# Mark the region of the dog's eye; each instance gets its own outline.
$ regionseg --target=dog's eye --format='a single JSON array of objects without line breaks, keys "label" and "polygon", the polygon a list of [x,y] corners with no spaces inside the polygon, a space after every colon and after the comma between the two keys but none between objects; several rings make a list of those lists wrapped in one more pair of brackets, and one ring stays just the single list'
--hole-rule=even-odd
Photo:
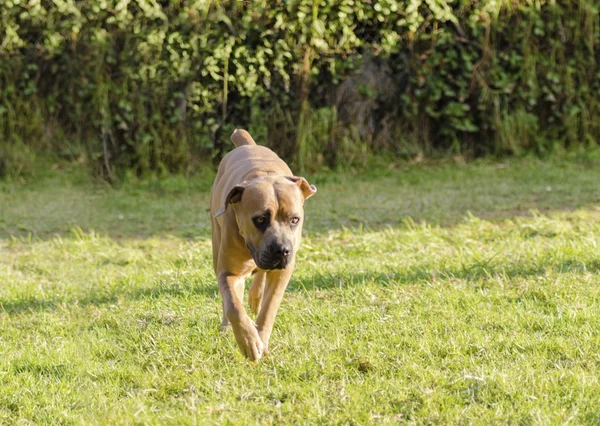
[{"label": "dog's eye", "polygon": [[294,225],[298,224],[300,220],[300,218],[298,217],[294,217],[291,219],[291,223]]},{"label": "dog's eye", "polygon": [[262,230],[263,230],[268,226],[269,220],[268,222],[268,217],[263,215],[264,216],[260,216],[253,218],[254,225],[258,228]]}]

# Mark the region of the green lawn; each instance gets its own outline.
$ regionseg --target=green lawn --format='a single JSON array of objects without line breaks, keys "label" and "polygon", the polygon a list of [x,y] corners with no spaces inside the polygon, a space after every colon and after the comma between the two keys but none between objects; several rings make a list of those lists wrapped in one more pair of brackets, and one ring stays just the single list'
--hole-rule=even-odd
[{"label": "green lawn", "polygon": [[307,202],[307,221],[297,269],[281,307],[271,342],[271,355],[254,366],[241,357],[232,334],[219,333],[221,304],[212,270],[207,205],[212,172],[193,179],[174,178],[152,181],[130,181],[116,189],[88,181],[77,169],[52,172],[31,182],[0,181],[0,423],[121,424],[227,424],[320,423],[599,424],[600,416],[600,161],[592,159],[539,161],[530,159],[516,161],[382,167],[364,174],[327,174],[309,177],[320,191]]}]

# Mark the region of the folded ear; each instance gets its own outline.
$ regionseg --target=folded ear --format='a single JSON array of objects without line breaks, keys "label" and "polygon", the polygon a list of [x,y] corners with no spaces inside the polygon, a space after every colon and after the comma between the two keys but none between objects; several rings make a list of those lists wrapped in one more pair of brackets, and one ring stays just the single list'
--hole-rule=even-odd
[{"label": "folded ear", "polygon": [[223,205],[221,209],[213,215],[216,217],[220,216],[225,213],[228,205],[239,202],[245,189],[245,185],[235,185],[229,192],[226,197]]},{"label": "folded ear", "polygon": [[297,184],[299,187],[303,195],[305,200],[312,196],[317,192],[317,188],[313,185],[309,184],[307,180],[303,177],[291,176],[293,177],[285,177],[289,180]]}]

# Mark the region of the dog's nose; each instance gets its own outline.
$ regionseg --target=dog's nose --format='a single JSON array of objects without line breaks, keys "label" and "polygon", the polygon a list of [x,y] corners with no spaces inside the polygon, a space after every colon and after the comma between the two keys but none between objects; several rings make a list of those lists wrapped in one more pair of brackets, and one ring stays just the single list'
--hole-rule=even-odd
[{"label": "dog's nose", "polygon": [[292,258],[293,252],[293,246],[288,243],[284,242],[282,243],[272,243],[259,259],[262,263],[258,266],[264,269],[285,269]]},{"label": "dog's nose", "polygon": [[277,255],[286,258],[290,256],[291,250],[289,246],[285,244],[282,244],[276,248],[275,253]]}]

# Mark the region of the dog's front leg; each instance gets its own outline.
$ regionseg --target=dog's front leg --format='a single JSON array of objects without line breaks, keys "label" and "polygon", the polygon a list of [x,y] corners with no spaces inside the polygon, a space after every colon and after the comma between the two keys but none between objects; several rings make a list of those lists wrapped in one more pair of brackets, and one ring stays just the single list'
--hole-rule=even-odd
[{"label": "dog's front leg", "polygon": [[264,355],[268,354],[268,345],[274,322],[278,309],[290,279],[294,266],[294,261],[285,269],[266,272],[266,281],[261,308],[257,318],[256,325],[260,336],[264,344]]},{"label": "dog's front leg", "polygon": [[253,313],[258,314],[260,310],[262,304],[264,289],[266,281],[266,272],[262,271],[258,271],[255,275],[249,291],[249,304]]},{"label": "dog's front leg", "polygon": [[247,314],[242,302],[243,296],[243,289],[241,293],[238,288],[244,285],[244,279],[235,275],[224,272],[219,275],[218,284],[223,301],[224,316],[230,324],[239,347],[242,353],[252,361],[257,361],[262,357],[266,346],[261,339],[255,325]]}]

